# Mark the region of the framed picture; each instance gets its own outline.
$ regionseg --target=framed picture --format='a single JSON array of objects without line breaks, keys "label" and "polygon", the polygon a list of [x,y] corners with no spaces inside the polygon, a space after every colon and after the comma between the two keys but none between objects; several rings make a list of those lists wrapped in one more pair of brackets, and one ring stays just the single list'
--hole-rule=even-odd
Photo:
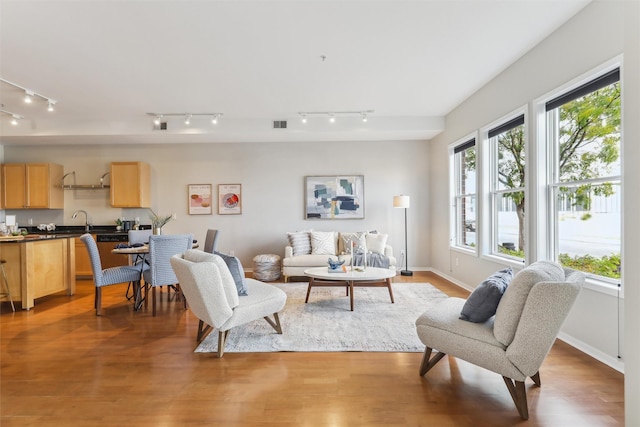
[{"label": "framed picture", "polygon": [[212,214],[212,184],[188,184],[188,213],[191,215],[201,215]]},{"label": "framed picture", "polygon": [[225,214],[242,214],[242,205],[241,184],[218,184],[218,213],[222,215]]},{"label": "framed picture", "polygon": [[364,175],[334,175],[332,176],[309,176],[305,177],[305,219],[364,219]]}]

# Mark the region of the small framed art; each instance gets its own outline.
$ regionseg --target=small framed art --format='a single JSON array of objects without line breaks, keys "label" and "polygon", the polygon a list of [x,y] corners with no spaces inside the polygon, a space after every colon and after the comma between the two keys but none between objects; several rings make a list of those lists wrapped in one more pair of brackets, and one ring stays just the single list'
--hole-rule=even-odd
[{"label": "small framed art", "polygon": [[188,184],[188,211],[190,215],[203,215],[212,214],[212,184]]},{"label": "small framed art", "polygon": [[242,203],[241,184],[218,184],[218,212],[220,215],[229,214],[242,214]]}]

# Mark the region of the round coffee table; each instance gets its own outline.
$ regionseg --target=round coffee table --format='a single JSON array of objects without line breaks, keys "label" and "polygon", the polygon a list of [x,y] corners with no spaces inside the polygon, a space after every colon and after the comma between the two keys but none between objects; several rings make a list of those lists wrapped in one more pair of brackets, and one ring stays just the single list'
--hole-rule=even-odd
[{"label": "round coffee table", "polygon": [[394,303],[394,299],[391,284],[391,278],[395,277],[396,271],[391,269],[372,267],[368,267],[361,271],[351,270],[351,267],[347,267],[347,272],[334,273],[328,271],[328,267],[316,267],[304,271],[304,274],[310,278],[305,301],[307,304],[312,287],[346,287],[347,296],[350,296],[350,303],[351,311],[354,311],[354,287],[386,287],[389,291],[391,302]]}]

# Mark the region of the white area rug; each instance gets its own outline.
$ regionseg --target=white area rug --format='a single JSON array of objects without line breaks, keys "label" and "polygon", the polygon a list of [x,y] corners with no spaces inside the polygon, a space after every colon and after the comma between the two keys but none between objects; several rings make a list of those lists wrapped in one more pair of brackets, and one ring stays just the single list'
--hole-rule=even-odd
[{"label": "white area rug", "polygon": [[[308,303],[304,303],[308,283],[275,283],[288,294],[286,306],[279,314],[284,334],[279,335],[265,320],[261,319],[231,330],[225,348],[225,353],[240,352],[275,352],[279,351],[324,352],[358,351],[377,352],[424,352],[424,346],[416,335],[415,321],[432,303],[447,296],[428,283],[396,283],[392,285],[395,301],[392,305],[387,288],[355,288],[354,311],[350,312],[350,302],[343,288],[313,288]],[[218,330],[213,330],[197,348],[196,352],[217,352]]]}]

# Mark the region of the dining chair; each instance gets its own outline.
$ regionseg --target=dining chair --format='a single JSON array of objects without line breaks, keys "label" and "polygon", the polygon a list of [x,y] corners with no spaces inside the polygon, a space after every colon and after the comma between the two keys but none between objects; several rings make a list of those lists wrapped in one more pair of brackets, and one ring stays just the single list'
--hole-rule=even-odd
[{"label": "dining chair", "polygon": [[87,233],[81,236],[80,239],[84,244],[87,249],[89,256],[93,274],[93,279],[95,287],[95,295],[94,306],[98,317],[101,313],[102,287],[117,284],[124,283],[139,282],[141,278],[141,268],[133,266],[119,266],[103,269],[102,268],[98,247],[94,238],[91,234]]},{"label": "dining chair", "polygon": [[217,250],[218,240],[220,233],[220,231],[216,229],[208,229],[206,234],[205,243],[203,248],[204,252],[213,253]]},{"label": "dining chair", "polygon": [[[183,253],[192,248],[193,234],[181,234],[179,235],[151,235],[149,238],[149,254],[150,268],[142,273],[146,286],[151,287],[152,309],[153,316],[156,316],[156,288],[160,286],[174,286],[180,295],[180,290],[178,280],[170,264],[170,258],[174,255]],[[148,294],[146,299],[148,300]]]},{"label": "dining chair", "polygon": [[128,241],[130,245],[141,243],[145,244],[149,242],[149,238],[152,234],[153,230],[149,229],[142,230],[128,230]]}]

